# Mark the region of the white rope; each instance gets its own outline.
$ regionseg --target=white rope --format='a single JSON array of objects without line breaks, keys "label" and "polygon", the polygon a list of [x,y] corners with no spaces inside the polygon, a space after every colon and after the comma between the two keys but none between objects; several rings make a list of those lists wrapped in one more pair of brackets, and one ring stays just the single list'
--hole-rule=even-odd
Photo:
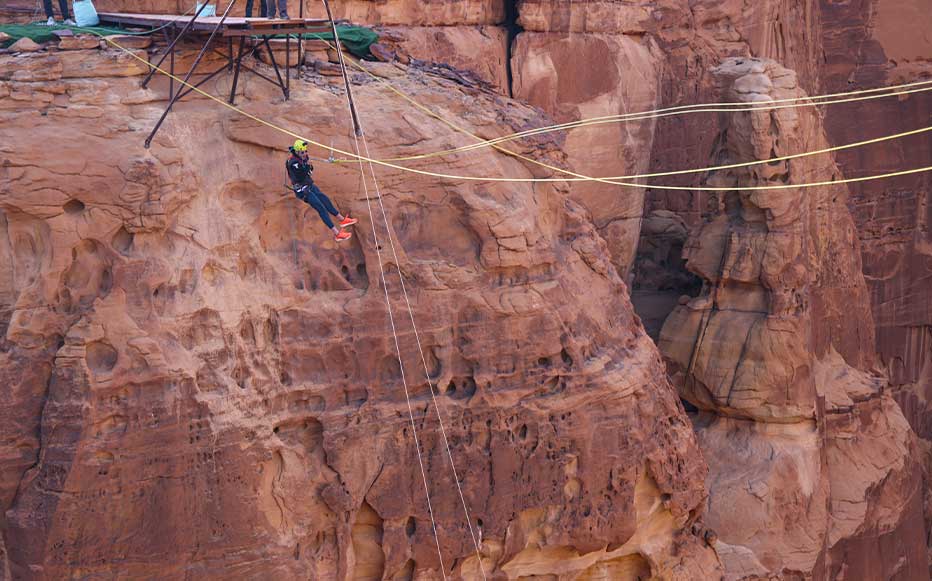
[{"label": "white rope", "polygon": [[[359,128],[366,154],[375,191],[385,227],[387,236],[399,277],[400,285],[414,333],[420,357],[424,367],[425,377],[437,415],[443,442],[451,467],[455,484],[463,507],[466,520],[477,558],[477,564],[483,579],[487,579],[482,563],[480,549],[455,465],[443,422],[441,410],[433,386],[416,325],[412,307],[407,293],[403,275],[391,231],[390,222],[382,198],[380,189],[371,159],[366,134],[359,118]],[[372,208],[367,186],[365,186],[366,201],[372,223],[373,236],[379,260],[379,266],[400,365],[403,365],[388,294],[381,258],[381,252],[376,233]],[[441,564],[441,573],[446,580],[444,567],[432,509],[431,520]],[[404,371],[402,366],[402,375],[413,430],[414,422]],[[355,153],[359,155],[359,137],[354,130]],[[339,38],[334,30],[336,50],[342,52]],[[425,492],[427,492],[427,483],[418,446],[419,461],[425,480]],[[349,98],[349,91],[347,87],[347,102],[352,116],[352,103]],[[346,75],[345,65],[341,57],[340,63]],[[428,492],[428,504],[430,508],[430,501]],[[415,440],[417,445],[416,431]]]},{"label": "white rope", "polygon": [[[382,199],[379,186],[375,175],[374,166],[371,161],[368,163],[378,201],[386,228],[389,242],[395,264],[398,271],[401,288],[411,322],[430,393],[438,418],[439,425],[446,452],[451,465],[455,484],[465,513],[467,523],[474,546],[478,562],[478,566],[483,578],[487,579],[482,563],[479,545],[462,489],[443,422],[441,410],[436,396],[430,374],[417,329],[413,312],[406,289],[399,259],[395,247],[389,225],[390,223]],[[371,158],[366,136],[363,131],[363,141],[366,157]]]},{"label": "white rope", "polygon": [[[376,249],[381,279],[399,366],[406,400],[421,473],[432,527],[443,577],[446,580],[445,569],[438,534],[431,502],[429,489],[417,432],[409,390],[407,385],[402,356],[391,306],[382,260],[380,246],[376,230],[374,217],[366,179],[364,173],[364,167],[360,163],[360,171],[363,178],[363,186],[372,228],[373,240]],[[359,153],[358,139],[354,130],[355,152]]]},{"label": "white rope", "polygon": [[[404,365],[395,323],[382,260],[381,249],[378,238],[364,167],[360,163],[360,170],[372,231],[374,245],[376,250],[381,280],[398,362],[416,450],[432,528],[438,556],[440,563],[440,570],[444,580],[447,579],[438,533],[431,501],[429,488],[412,407],[411,400],[404,369]],[[353,134],[355,155],[360,154],[359,139],[354,129]],[[349,87],[347,87],[347,104],[352,118],[353,106],[349,94]],[[340,64],[343,70],[344,78],[349,79],[341,57]],[[334,26],[335,43],[339,51],[340,44]],[[376,182],[376,192],[380,191]],[[391,236],[386,221],[386,228]]]}]

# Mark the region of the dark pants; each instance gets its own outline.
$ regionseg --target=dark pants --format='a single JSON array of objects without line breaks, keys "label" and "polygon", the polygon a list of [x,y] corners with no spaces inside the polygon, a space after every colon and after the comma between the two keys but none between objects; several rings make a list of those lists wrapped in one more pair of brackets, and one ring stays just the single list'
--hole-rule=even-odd
[{"label": "dark pants", "polygon": [[333,205],[331,201],[314,183],[296,186],[298,197],[313,207],[318,213],[321,219],[328,228],[334,228],[334,224],[327,213],[336,217],[340,214]]},{"label": "dark pants", "polygon": [[[245,8],[245,15],[247,18],[252,17],[252,15],[254,0],[247,0]],[[260,0],[260,17],[267,17],[267,11],[266,0]]]},{"label": "dark pants", "polygon": [[[63,19],[68,19],[70,18],[67,0],[59,0],[59,4]],[[52,0],[43,0],[44,9],[47,18],[51,18],[54,17],[53,13]]]},{"label": "dark pants", "polygon": [[[276,1],[278,11],[281,17],[287,17],[287,0],[260,0],[260,16],[265,17],[274,18],[276,14]],[[246,11],[246,17],[252,17],[252,11],[254,0],[247,0],[245,11]]]}]

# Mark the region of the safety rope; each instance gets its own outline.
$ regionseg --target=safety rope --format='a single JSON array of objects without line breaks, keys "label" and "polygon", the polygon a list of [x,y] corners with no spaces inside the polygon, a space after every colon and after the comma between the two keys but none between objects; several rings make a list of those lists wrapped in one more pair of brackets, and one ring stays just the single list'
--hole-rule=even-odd
[{"label": "safety rope", "polygon": [[[479,545],[476,537],[443,422],[441,409],[438,403],[417,328],[413,311],[408,294],[391,230],[391,223],[387,214],[373,164],[369,162],[369,169],[395,265],[397,269],[402,292],[414,333],[419,354],[424,367],[426,381],[436,412],[443,442],[451,467],[455,484],[463,507],[466,520],[474,546],[479,569],[483,579],[487,579],[482,563]],[[380,271],[384,289],[387,307],[391,316],[391,308],[387,285],[382,264],[380,246],[377,238],[371,202],[367,187],[365,187],[366,201],[373,233],[373,240],[376,247]],[[370,153],[366,133],[362,125],[361,116],[357,115],[347,89],[347,104],[352,118],[359,128],[359,136],[354,130],[353,135],[357,156],[359,152],[359,137],[361,136],[365,150],[366,157],[370,157]],[[446,580],[445,568],[432,510],[429,506],[442,574]],[[392,315],[392,329],[400,366],[403,365],[400,349]],[[405,381],[405,391],[413,432],[414,420],[407,388]],[[424,478],[425,492],[427,493],[427,483],[418,446],[419,460]],[[340,65],[345,79],[346,69],[341,52]],[[340,47],[337,31],[334,26],[334,42]],[[360,165],[361,172],[364,166]],[[417,442],[415,430],[414,435]]]},{"label": "safety rope", "polygon": [[[874,139],[855,144],[847,144],[814,151],[767,159],[720,166],[714,166],[689,170],[683,170],[632,175],[612,176],[598,178],[584,175],[537,160],[498,146],[482,139],[473,133],[461,127],[418,102],[410,96],[399,90],[390,82],[376,75],[351,58],[350,62],[357,68],[420,110],[454,129],[479,141],[474,147],[485,147],[484,143],[505,154],[554,171],[571,175],[574,178],[535,178],[534,181],[564,181],[568,182],[593,181],[615,184],[617,180],[676,175],[705,172],[740,167],[744,167],[826,153],[903,137],[932,130],[932,126],[922,129]],[[923,88],[881,95],[832,101],[828,104],[870,99],[932,90],[932,86]],[[738,110],[777,109],[814,106],[820,103],[804,103],[795,105],[783,105],[751,108]],[[771,102],[800,101],[810,97],[796,98],[779,100]],[[662,186],[644,186],[656,189],[675,189]],[[709,109],[705,111],[720,111],[731,112],[731,109]],[[917,84],[929,85],[932,80]],[[330,48],[337,50],[335,46],[327,43]],[[876,91],[879,89],[871,89],[864,92]],[[704,188],[684,188],[695,190]],[[734,105],[745,105],[743,102]]]},{"label": "safety rope", "polygon": [[[484,580],[487,578],[482,563],[479,543],[475,532],[459,478],[442,418],[442,414],[428,367],[415,321],[413,310],[406,289],[399,259],[395,247],[389,226],[389,222],[375,174],[374,165],[370,162],[368,163],[377,195],[378,201],[386,228],[388,238],[394,261],[398,270],[402,293],[404,298],[414,333],[418,350],[423,366],[426,380],[437,415],[441,435],[448,458],[450,462],[454,480],[464,512],[477,557],[478,566]],[[363,131],[363,140],[366,156],[370,156],[369,149],[365,133]]]},{"label": "safety rope", "polygon": [[[870,100],[932,90],[932,87],[916,90],[906,90],[855,98],[826,100],[834,97],[855,94],[874,93],[903,88],[932,85],[932,80],[851,92],[773,100],[750,104],[741,102],[731,103],[716,103],[687,105],[642,112],[587,118],[561,124],[550,125],[514,133],[460,147],[415,155],[387,158],[382,160],[392,162],[416,160],[449,155],[488,147],[492,145],[547,133],[597,125],[654,119],[693,113],[716,112],[741,112],[779,109],[791,107],[809,107]],[[797,102],[807,100],[820,102],[786,106],[773,106],[774,103]],[[358,160],[346,159],[336,159],[336,163],[354,163]],[[657,175],[675,175],[662,173]],[[623,176],[629,178],[635,176]]]},{"label": "safety rope", "polygon": [[[414,441],[430,520],[443,579],[447,580],[440,541],[430,495],[429,486],[412,406],[404,365],[385,274],[378,235],[364,166],[360,165],[359,169],[369,215],[374,245],[376,251],[381,281],[398,363]],[[356,155],[360,153],[359,138],[356,130],[352,131]],[[357,119],[347,90],[347,105],[353,119]],[[345,76],[345,68],[341,60],[341,65]]]},{"label": "safety rope", "polygon": [[[251,114],[182,80],[161,68],[155,67],[146,60],[111,39],[98,34],[104,40],[160,73],[176,80],[193,91],[245,117],[279,132],[297,139],[301,139],[321,149],[345,156],[371,162],[375,164],[413,174],[452,180],[515,183],[565,182],[568,178],[515,178],[484,176],[465,176],[422,170],[375,159],[371,159],[321,143],[301,135]],[[582,176],[578,174],[582,181],[599,181],[632,188],[648,188],[656,190],[683,191],[751,191],[817,187],[883,179],[925,172],[932,170],[932,166],[923,167],[857,178],[846,178],[841,180],[807,183],[749,187],[678,186],[658,184],[642,184]],[[520,158],[530,160],[519,154],[511,154]],[[553,168],[558,171],[567,172],[559,168]]]}]

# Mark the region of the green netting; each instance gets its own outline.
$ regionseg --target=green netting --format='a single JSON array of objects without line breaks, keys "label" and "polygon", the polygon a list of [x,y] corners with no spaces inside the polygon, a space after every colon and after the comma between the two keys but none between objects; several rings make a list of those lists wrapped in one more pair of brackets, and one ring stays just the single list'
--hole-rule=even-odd
[{"label": "green netting", "polygon": [[[365,27],[355,26],[343,25],[337,27],[341,43],[354,55],[360,58],[364,58],[371,57],[370,46],[379,40],[379,35],[373,30]],[[323,33],[310,33],[302,35],[305,39],[312,40],[316,39],[325,40],[332,42],[334,37],[330,31]]]},{"label": "green netting", "polygon": [[[148,34],[148,32],[134,33],[118,27],[83,27],[61,25],[47,26],[43,24],[0,24],[0,31],[10,35],[11,39],[5,46],[9,45],[23,37],[27,37],[38,43],[48,42],[56,38],[52,31],[61,30],[71,30],[76,33],[96,34],[101,35],[124,34]],[[343,25],[337,27],[341,42],[351,53],[360,58],[366,58],[371,56],[369,48],[374,43],[378,41],[379,37],[377,33],[371,29],[364,27]],[[333,41],[333,34],[329,32],[304,34],[305,39],[317,39]]]},{"label": "green netting", "polygon": [[29,38],[35,42],[40,43],[51,41],[57,38],[52,31],[61,30],[71,30],[76,34],[80,33],[104,35],[123,34],[135,34],[120,28],[108,27],[89,27],[85,28],[74,26],[57,25],[51,26],[47,26],[43,24],[0,24],[0,31],[10,35],[11,40],[6,43],[6,46],[24,37]]}]

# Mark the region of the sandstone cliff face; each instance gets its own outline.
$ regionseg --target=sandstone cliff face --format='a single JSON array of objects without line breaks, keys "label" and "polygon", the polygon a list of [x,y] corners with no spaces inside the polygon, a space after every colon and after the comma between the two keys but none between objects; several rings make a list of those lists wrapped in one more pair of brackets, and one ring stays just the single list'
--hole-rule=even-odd
[{"label": "sandstone cliff face", "polygon": [[[932,280],[932,238],[929,193],[932,189],[929,175],[903,176],[883,183],[853,185],[850,203],[863,249],[864,273],[871,293],[879,354],[896,390],[895,396],[914,430],[924,439],[924,448],[929,451],[932,438],[930,403],[932,396]],[[922,3],[880,1],[843,4],[823,3],[826,14],[822,40],[829,58],[821,81],[826,91],[844,90],[851,82],[870,86],[912,82],[932,75],[932,16]],[[899,101],[854,104],[843,111],[826,111],[826,129],[834,141],[854,141],[856,135],[875,135],[908,130],[928,125],[932,96],[924,92]],[[920,167],[932,159],[932,140],[926,138],[909,139],[893,145],[862,152],[838,152],[838,165],[847,172],[873,173],[901,167]],[[932,467],[927,461],[927,474]]]},{"label": "sandstone cliff face", "polygon": [[[660,346],[682,395],[699,409],[695,425],[710,468],[709,523],[719,534],[718,550],[730,579],[776,576],[826,578],[927,579],[921,518],[921,475],[916,438],[885,387],[885,378],[870,372],[874,363],[873,328],[854,224],[847,210],[844,187],[771,191],[728,192],[716,197],[720,213],[691,235],[684,251],[688,267],[706,283],[701,294],[675,309],[662,329]],[[787,109],[728,114],[712,158],[721,163],[739,163],[825,147],[825,138],[817,113]],[[726,99],[746,102],[802,96],[795,74],[770,61],[731,58],[713,72]],[[839,178],[841,174],[830,161],[803,159],[731,169],[711,175],[709,185],[759,186]]]},{"label": "sandstone cliff face", "polygon": [[[516,37],[512,60],[514,95],[550,113],[561,123],[580,119],[644,111],[657,108],[662,54],[653,40],[616,34],[582,34],[549,32],[524,32]],[[609,124],[573,129],[566,132],[565,150],[571,167],[579,174],[590,176],[613,176],[646,173],[650,159],[643,154],[650,149],[653,138],[654,122]],[[644,190],[597,182],[578,182],[571,185],[571,196],[588,208],[607,243],[614,263],[625,276],[632,265],[637,245],[644,200]]]},{"label": "sandstone cliff face", "polygon": [[[182,578],[438,579],[440,573],[385,307],[365,199],[354,166],[318,166],[318,182],[342,209],[362,218],[352,243],[333,244],[315,216],[282,189],[285,137],[201,99],[178,106],[148,152],[141,140],[161,111],[162,89],[139,90],[136,63],[109,51],[0,56],[1,83],[0,310],[2,378],[10,390],[0,405],[0,495],[4,551],[0,570],[9,580],[78,577]],[[398,265],[383,253],[445,565],[451,578],[481,578],[393,268],[402,268],[475,529],[481,533],[482,566],[498,578],[717,578],[718,559],[702,538],[705,463],[657,352],[634,315],[624,286],[586,212],[559,187],[448,182],[380,171],[384,198],[400,252]],[[240,101],[247,110],[339,147],[350,148],[340,85],[315,77],[284,104],[270,88],[248,79]],[[509,126],[500,127],[502,98],[390,65],[375,69],[423,101],[466,116],[469,129],[508,131],[540,120],[536,110],[508,102]],[[357,95],[375,156],[443,147],[445,128],[389,96],[377,83],[363,83]],[[531,175],[532,167],[488,151],[450,160],[446,172]],[[548,160],[565,163],[551,142]],[[222,95],[225,79],[205,86]]]},{"label": "sandstone cliff face", "polygon": [[[829,200],[823,191],[810,203],[808,190],[794,194],[799,207],[786,208],[769,194],[745,197],[651,191],[646,196],[647,211],[643,223],[645,192],[595,183],[575,185],[544,196],[568,195],[586,210],[597,230],[586,229],[585,239],[603,238],[605,246],[589,253],[590,259],[608,256],[623,280],[632,265],[637,237],[642,234],[636,284],[645,284],[653,308],[644,323],[657,332],[680,294],[700,295],[698,285],[707,285],[701,296],[677,310],[665,335],[664,348],[681,373],[677,380],[687,398],[701,409],[694,422],[712,472],[707,481],[712,520],[721,540],[716,545],[730,578],[778,573],[790,578],[810,572],[852,578],[926,579],[927,575],[913,540],[922,536],[921,508],[917,506],[918,477],[915,459],[922,456],[891,400],[880,367],[889,372],[894,394],[911,425],[920,435],[932,439],[927,402],[932,395],[932,339],[929,332],[928,254],[929,176],[854,185],[847,200],[864,256],[860,265],[854,236],[840,200]],[[752,75],[751,88],[790,94],[833,92],[916,80],[929,71],[931,15],[918,0],[862,0],[841,3],[828,0],[769,0],[755,3],[665,0],[650,2],[582,1],[447,1],[437,2],[332,0],[337,16],[382,26],[400,38],[396,41],[410,57],[447,63],[471,71],[506,95],[513,94],[561,120],[718,100],[722,90],[729,90],[737,70],[712,72],[722,59],[733,56],[770,57],[790,71],[767,67],[772,87],[760,86],[761,79]],[[257,314],[238,315],[247,299],[237,298],[232,316],[218,306],[240,292],[205,290],[203,281],[192,291],[190,277],[211,277],[213,287],[235,286],[226,281],[230,271],[248,280],[254,264],[263,266],[269,253],[291,266],[274,266],[275,276],[248,289],[275,297],[279,276],[297,285],[326,287],[325,297],[333,297],[329,286],[364,293],[367,299],[352,307],[332,307],[331,312],[348,312],[371,319],[380,313],[372,274],[374,258],[357,249],[343,249],[339,265],[305,255],[322,253],[316,232],[296,235],[300,219],[281,202],[263,199],[249,212],[268,222],[268,230],[281,230],[286,219],[289,236],[262,234],[258,254],[229,232],[256,229],[258,222],[242,221],[237,213],[254,190],[276,190],[281,180],[276,159],[265,164],[243,161],[282,145],[256,129],[232,123],[217,151],[236,152],[238,179],[213,169],[191,186],[194,173],[204,174],[201,161],[181,163],[182,159],[214,160],[218,154],[191,153],[179,135],[202,135],[218,118],[213,113],[162,143],[163,148],[175,148],[175,158],[158,151],[158,164],[172,168],[170,177],[145,165],[101,173],[88,189],[101,188],[110,200],[114,182],[132,181],[136,206],[102,201],[94,211],[131,215],[140,224],[105,235],[90,236],[105,248],[139,248],[131,261],[140,262],[142,254],[153,253],[162,261],[178,259],[178,249],[151,251],[153,236],[171,239],[180,248],[196,238],[192,229],[203,219],[224,234],[197,252],[195,263],[171,268],[136,294],[143,296],[174,279],[174,297],[193,295],[192,303],[172,314],[162,332],[172,336],[202,328],[212,328],[210,341],[200,336],[188,340],[196,359],[153,372],[157,386],[175,380],[177,368],[205,384],[230,382],[262,385],[263,395],[277,392],[266,380],[255,379],[258,366],[271,378],[293,364],[319,371],[329,365],[322,362],[305,363],[307,346],[288,345],[281,337],[282,314],[304,298],[274,299]],[[321,427],[297,417],[318,406],[302,394],[295,413],[280,411],[289,405],[270,397],[269,405],[242,398],[222,405],[242,412],[248,420],[245,434],[262,434],[269,426],[255,427],[269,413],[254,411],[260,405],[272,406],[275,417],[268,425],[293,421],[298,428],[280,427],[278,440],[235,452],[234,465],[247,453],[262,472],[248,482],[265,491],[262,516],[243,516],[243,523],[222,521],[227,528],[257,530],[256,522],[268,523],[273,533],[263,533],[261,544],[277,548],[243,556],[243,572],[268,573],[268,562],[286,573],[313,571],[326,576],[340,571],[378,578],[379,572],[432,579],[430,537],[423,510],[415,515],[413,545],[425,545],[399,567],[400,523],[396,507],[387,520],[385,497],[375,503],[365,490],[349,489],[353,507],[344,513],[306,491],[305,473],[324,474],[319,482],[333,483],[333,472],[373,480],[371,472],[330,467],[331,433],[346,426],[328,424],[323,413],[312,414]],[[40,384],[62,385],[62,371],[82,356],[106,368],[114,357],[125,362],[124,347],[113,344],[115,335],[73,330],[80,325],[32,307],[59,303],[36,301],[16,310],[23,288],[31,288],[40,272],[61,280],[41,283],[51,288],[87,285],[87,289],[60,293],[76,320],[85,314],[82,306],[113,285],[111,263],[101,270],[93,266],[98,247],[80,247],[72,238],[62,239],[53,233],[72,227],[71,222],[38,212],[35,207],[60,208],[68,216],[86,216],[87,201],[66,206],[58,182],[71,181],[85,169],[69,166],[55,171],[36,201],[20,202],[0,220],[9,243],[0,245],[1,264],[13,264],[0,281],[0,330],[17,320],[19,349],[28,335],[28,362],[3,368],[15,396],[2,416],[10,419],[9,443],[0,454],[12,469],[0,471],[4,502],[14,498],[24,474],[37,463],[39,442],[52,436],[35,419],[47,407]],[[547,140],[506,144],[553,163],[595,176],[703,166],[722,159],[743,160],[769,158],[768,144],[782,154],[833,144],[919,127],[927,122],[931,97],[914,95],[899,101],[881,101],[825,108],[824,129],[813,116],[727,119],[709,114],[574,130],[555,144]],[[468,219],[469,228],[480,234],[454,235],[454,252],[435,250],[434,233],[457,232],[466,215],[488,214],[490,205],[468,197],[454,218],[422,226],[422,214],[436,215],[437,200],[461,199],[461,185],[436,191],[415,179],[390,177],[391,186],[431,192],[413,205],[398,201],[391,211],[418,216],[398,229],[407,252],[402,262],[418,285],[437,279],[444,281],[418,300],[418,317],[424,308],[435,330],[430,338],[438,345],[454,333],[439,328],[474,328],[449,313],[460,311],[457,302],[437,290],[473,293],[483,278],[499,276],[498,265],[469,273],[469,285],[451,287],[449,280],[462,280],[463,255],[471,255],[470,246],[491,247],[508,257],[539,245],[557,246],[552,255],[562,260],[556,240],[577,236],[573,226],[556,225],[539,239],[523,241],[511,231],[491,244],[486,224],[493,218]],[[623,501],[636,515],[638,531],[621,550],[603,553],[567,542],[579,529],[560,537],[567,521],[578,522],[558,511],[528,512],[534,501],[515,501],[522,512],[510,518],[503,549],[501,535],[489,541],[489,517],[482,515],[487,555],[509,576],[552,573],[571,577],[590,567],[587,574],[613,578],[646,574],[647,569],[666,577],[672,561],[646,549],[632,556],[647,531],[662,531],[657,538],[669,539],[667,520],[650,517],[657,487],[663,500],[665,487],[636,476],[633,504]],[[58,74],[73,75],[74,67],[91,66],[79,75],[102,75],[102,60],[59,56],[57,63],[17,61],[16,68],[29,71],[15,83],[0,83],[0,106],[20,113],[35,99],[51,112],[41,120],[71,119],[75,113],[93,120],[113,109],[131,108],[134,121],[115,129],[99,121],[86,121],[74,131],[78,141],[87,129],[115,136],[125,129],[141,133],[151,126],[154,94],[137,91],[128,83],[119,102],[109,95],[105,107],[96,102],[108,94],[99,83],[59,78]],[[715,177],[741,185],[780,182],[791,168],[794,176],[855,176],[923,165],[932,155],[932,144],[927,138],[875,149],[839,153],[834,163],[784,165]],[[541,123],[539,115],[486,97],[477,100],[467,88],[455,88],[469,97],[450,101],[447,86],[418,94],[432,105],[468,119],[471,128],[487,138]],[[387,125],[380,145],[388,156],[463,145],[471,141],[395,105],[378,112],[394,111],[405,118],[404,132],[387,137],[397,127]],[[199,544],[210,548],[186,555],[179,562],[192,563],[211,576],[225,567],[218,556],[232,545],[253,548],[252,539],[222,537],[222,532],[196,530]],[[444,159],[449,168],[480,173],[514,173],[542,175],[540,169],[486,154],[482,156]],[[226,519],[229,493],[217,496],[218,485],[199,467],[197,490],[165,494],[201,506],[201,497],[209,497],[211,519]],[[98,0],[98,9],[182,13],[191,5],[173,0]],[[458,368],[455,392],[472,391],[472,370],[484,349],[500,350],[492,340],[478,341],[465,371],[458,359],[434,354],[433,358]],[[309,543],[308,514],[325,505],[341,537]],[[471,543],[457,512],[449,507],[445,534],[456,539],[449,551],[468,559]],[[268,319],[276,336],[251,342],[234,338],[242,318]],[[536,188],[472,188],[471,192],[512,203],[514,196],[541,196]],[[439,454],[432,463],[447,508],[458,500]],[[336,334],[344,344],[361,334],[378,338],[385,367],[390,367],[390,344],[385,344],[384,328]],[[525,316],[508,311],[507,317],[495,311],[491,334],[511,337],[513,321]],[[345,136],[337,101],[333,101],[334,118],[313,119],[314,128]],[[358,179],[338,171],[324,189],[358,190]],[[406,474],[410,491],[405,507],[423,505],[417,473]],[[201,436],[223,432],[220,449],[225,455],[239,438],[208,423]],[[173,201],[165,211],[160,197],[147,194],[151,190],[192,190]],[[36,169],[15,169],[3,164],[1,178],[30,179]],[[442,261],[449,276],[424,275],[423,261]],[[109,56],[109,70],[137,74],[130,63]],[[202,308],[217,312],[222,321],[216,326],[193,316]],[[399,440],[391,449],[392,458],[411,457],[413,449]],[[344,381],[357,386],[380,374],[370,369]],[[320,565],[307,566],[307,546],[321,547]],[[682,269],[681,250],[691,231],[686,253],[698,278]],[[197,413],[219,418],[216,400],[207,409],[198,395]],[[331,101],[317,96],[304,99],[319,115],[322,104],[331,108]],[[559,315],[560,325],[591,312],[582,309]],[[577,276],[573,265],[557,274],[540,275],[554,280]],[[294,123],[309,123],[304,109],[288,109]],[[569,437],[576,445],[590,437],[597,442],[604,430]],[[539,205],[519,205],[519,212],[558,213]],[[250,86],[248,95],[263,102],[273,98],[261,89]],[[349,410],[365,395],[337,395]],[[305,3],[305,15],[322,16],[318,1]],[[537,474],[539,466],[522,457],[523,475]],[[14,568],[46,557],[15,555]],[[390,104],[393,98],[368,87],[373,100]],[[535,374],[516,365],[517,384]],[[58,245],[65,249],[53,268],[48,257]],[[286,563],[286,545],[298,555],[300,564]],[[696,495],[695,468],[687,470],[691,494]],[[409,335],[405,340],[406,357],[417,360]],[[181,477],[159,475],[150,482],[173,483]],[[550,264],[546,258],[529,260],[531,270]],[[297,429],[304,444],[292,446],[291,428]],[[692,183],[693,178],[662,178],[663,183]],[[867,295],[876,325],[876,358]],[[162,263],[148,260],[145,267],[132,267],[147,273]],[[265,109],[252,100],[251,105],[274,115],[281,113],[277,105]],[[571,484],[579,461],[561,477]],[[263,362],[239,360],[261,350]],[[307,499],[295,516],[291,498]],[[198,371],[204,364],[197,361],[209,361],[219,372]],[[176,426],[168,430],[165,441],[174,446]],[[76,383],[96,387],[92,373]],[[457,562],[460,573],[468,578],[471,565]],[[356,434],[346,439],[352,445],[371,436]],[[71,493],[85,486],[87,475],[82,473]],[[761,132],[763,127],[775,128],[776,141]],[[344,350],[339,362],[355,360],[355,354]],[[14,523],[29,519],[21,505]],[[328,349],[317,347],[322,361],[330,361]],[[662,385],[654,369],[646,383]],[[531,322],[521,333],[531,336],[538,323]],[[702,351],[692,352],[700,328]],[[43,495],[41,511],[56,504]],[[148,333],[155,333],[146,321],[135,324]],[[649,347],[638,346],[630,356],[637,358]],[[285,449],[325,450],[324,452],[293,453]],[[43,491],[44,480],[25,479]],[[203,340],[212,344],[207,350],[193,348]],[[112,451],[105,450],[100,464],[107,465]],[[571,429],[562,423],[553,432],[570,433]],[[119,147],[133,152],[137,139]],[[515,427],[493,423],[503,434]],[[152,502],[161,509],[170,501],[160,498]],[[389,146],[402,135],[407,146]],[[271,452],[282,441],[281,460]],[[357,213],[363,207],[360,197],[351,206]],[[328,382],[337,371],[327,372],[319,382]],[[108,499],[114,490],[101,488],[98,492]],[[244,420],[235,414],[228,417],[231,425]],[[290,375],[278,377],[282,386],[289,385]],[[855,274],[863,268],[868,287]],[[247,255],[246,266],[239,267],[239,254]],[[564,148],[566,155],[554,155],[557,144]],[[610,417],[593,414],[599,421],[614,422]],[[686,528],[678,516],[673,530]],[[58,107],[71,104],[67,118]],[[579,286],[590,296],[585,276]],[[508,107],[508,115],[499,115],[497,107]],[[166,409],[192,408],[190,402]],[[196,533],[185,531],[178,538],[191,538]],[[207,203],[218,196],[227,204]],[[571,466],[575,460],[562,459],[560,465]],[[296,2],[290,2],[290,13],[297,14]],[[584,370],[579,378],[600,374]],[[495,511],[519,510],[495,505]],[[701,565],[702,576],[714,565]],[[164,299],[152,300],[158,304],[175,304]],[[691,548],[683,562],[694,559]],[[46,161],[25,163],[45,167]],[[132,305],[144,301],[134,294]],[[521,286],[513,279],[505,287]],[[469,431],[461,418],[461,433]],[[334,548],[351,546],[343,554]],[[494,399],[493,408],[507,399]],[[163,358],[175,362],[174,352]],[[366,276],[354,270],[361,264]],[[45,450],[59,450],[58,442]],[[67,253],[76,250],[68,265]],[[189,416],[176,421],[182,427]],[[191,460],[188,451],[178,457]],[[305,314],[296,327],[306,324]],[[604,289],[590,295],[604,296]]]}]

